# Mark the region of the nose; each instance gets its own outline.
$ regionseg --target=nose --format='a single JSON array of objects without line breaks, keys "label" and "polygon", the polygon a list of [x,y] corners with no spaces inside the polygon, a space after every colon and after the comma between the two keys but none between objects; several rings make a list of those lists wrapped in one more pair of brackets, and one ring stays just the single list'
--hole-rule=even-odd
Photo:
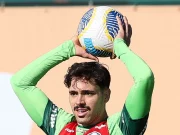
[{"label": "nose", "polygon": [[76,103],[78,105],[85,105],[85,99],[83,95],[79,94],[77,98]]}]

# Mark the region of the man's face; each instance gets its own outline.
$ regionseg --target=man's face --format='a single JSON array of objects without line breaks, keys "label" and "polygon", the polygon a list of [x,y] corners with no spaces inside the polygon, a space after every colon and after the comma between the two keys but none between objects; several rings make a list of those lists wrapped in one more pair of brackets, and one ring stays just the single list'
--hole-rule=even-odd
[{"label": "man's face", "polygon": [[99,86],[93,84],[86,80],[82,79],[77,80],[73,79],[71,83],[71,85],[69,89],[69,99],[72,110],[75,116],[78,123],[84,125],[82,126],[87,126],[94,125],[100,122],[106,118],[107,116],[105,109],[105,105],[107,101],[106,98],[107,98],[107,94],[104,93],[106,92],[102,92]]}]

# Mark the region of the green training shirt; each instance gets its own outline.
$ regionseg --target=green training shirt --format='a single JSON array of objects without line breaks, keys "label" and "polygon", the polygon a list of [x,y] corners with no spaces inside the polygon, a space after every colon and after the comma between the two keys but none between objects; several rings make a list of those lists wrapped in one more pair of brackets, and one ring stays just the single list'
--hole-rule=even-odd
[{"label": "green training shirt", "polygon": [[[67,60],[75,55],[75,48],[73,42],[70,40],[65,42],[56,48],[45,54],[34,61],[13,75],[11,79],[11,83],[14,90],[19,99],[27,112],[35,123],[48,135],[58,135],[63,128],[66,124],[75,120],[74,115],[67,112],[61,108],[58,108],[36,85],[41,78],[51,69],[63,61]],[[146,128],[149,113],[151,104],[151,98],[153,90],[154,84],[154,77],[152,72],[148,65],[139,57],[128,48],[122,39],[115,39],[114,44],[114,48],[117,58],[121,60],[125,65],[127,69],[132,76],[134,80],[134,84],[130,90],[124,105],[123,110],[113,115],[108,117],[107,122],[108,127],[110,135],[136,135],[143,134]],[[83,135],[82,131],[89,129],[87,128],[77,126],[76,135]]]}]

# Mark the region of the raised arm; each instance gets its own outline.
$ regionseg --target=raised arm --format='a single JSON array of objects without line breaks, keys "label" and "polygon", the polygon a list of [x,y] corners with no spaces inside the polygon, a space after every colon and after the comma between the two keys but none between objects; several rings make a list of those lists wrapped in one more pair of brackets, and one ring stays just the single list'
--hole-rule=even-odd
[{"label": "raised arm", "polygon": [[65,42],[61,45],[47,53],[35,60],[25,67],[16,73],[15,73],[11,79],[11,84],[16,94],[29,115],[38,126],[41,126],[43,121],[44,112],[49,99],[48,98],[40,89],[36,87],[36,85],[41,78],[52,68],[58,64],[62,62],[75,55],[75,49],[72,41],[69,41]]},{"label": "raised arm", "polygon": [[128,22],[126,17],[124,17],[125,27],[125,31],[124,29],[120,19],[118,18],[117,17],[118,24],[120,29],[119,30],[116,38],[114,42],[114,52],[118,58],[119,59],[124,63],[127,69],[133,78],[134,80],[134,84],[130,90],[125,102],[120,118],[120,123],[119,125],[123,135],[140,135],[144,134],[145,131],[147,126],[147,122],[151,105],[151,99],[153,91],[154,85],[154,76],[152,71],[145,61],[136,54],[131,50],[130,50],[128,46],[130,43],[130,39],[131,35],[129,35],[129,28]]},{"label": "raised arm", "polygon": [[151,104],[151,98],[153,90],[154,84],[154,77],[153,73],[147,64],[137,55],[129,49],[122,39],[121,40],[120,38],[115,40],[115,53],[120,60],[124,63],[134,80],[134,84],[128,94],[125,104],[125,106],[129,114],[132,119],[140,119],[144,117],[149,113]]}]

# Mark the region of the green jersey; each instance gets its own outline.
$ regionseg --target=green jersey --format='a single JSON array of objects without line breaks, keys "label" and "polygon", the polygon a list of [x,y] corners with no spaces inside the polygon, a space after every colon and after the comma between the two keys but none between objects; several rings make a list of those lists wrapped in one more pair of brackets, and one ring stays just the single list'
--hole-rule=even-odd
[{"label": "green jersey", "polygon": [[[61,45],[47,53],[43,55],[25,67],[15,74],[13,76],[11,79],[11,83],[14,90],[19,99],[27,112],[35,123],[48,135],[58,135],[64,127],[67,124],[75,120],[74,115],[67,112],[61,108],[58,108],[36,85],[41,78],[51,69],[60,63],[66,60],[75,55],[75,48],[73,42],[70,40],[65,42]],[[151,99],[152,94],[154,85],[154,77],[152,72],[148,65],[139,57],[128,48],[122,39],[115,39],[114,44],[114,48],[117,58],[123,62],[134,79],[134,83],[135,82],[130,91],[124,105],[123,110],[113,115],[108,117],[107,122],[109,133],[111,135],[136,135],[143,134],[146,128],[148,116],[150,111]],[[83,131],[90,129],[84,127],[76,126],[76,135],[83,135]]]}]

